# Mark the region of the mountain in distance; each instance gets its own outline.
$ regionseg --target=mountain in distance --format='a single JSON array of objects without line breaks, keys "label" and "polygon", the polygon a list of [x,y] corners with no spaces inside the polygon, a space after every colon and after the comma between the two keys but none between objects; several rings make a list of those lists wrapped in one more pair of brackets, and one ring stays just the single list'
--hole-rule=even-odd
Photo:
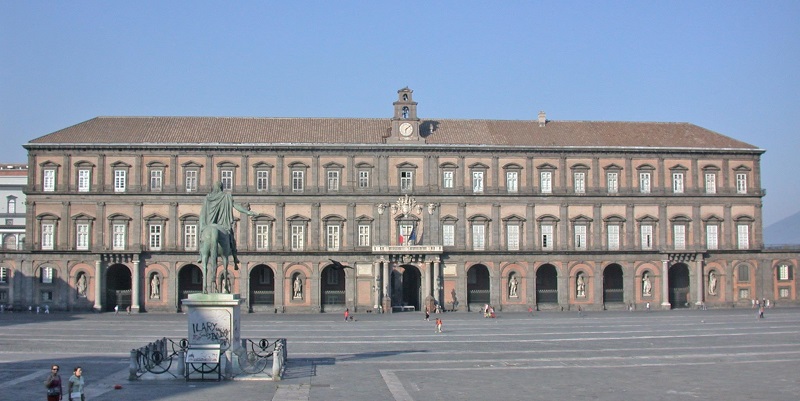
[{"label": "mountain in distance", "polygon": [[764,229],[763,237],[765,246],[784,245],[800,245],[800,212],[796,213],[770,225]]}]

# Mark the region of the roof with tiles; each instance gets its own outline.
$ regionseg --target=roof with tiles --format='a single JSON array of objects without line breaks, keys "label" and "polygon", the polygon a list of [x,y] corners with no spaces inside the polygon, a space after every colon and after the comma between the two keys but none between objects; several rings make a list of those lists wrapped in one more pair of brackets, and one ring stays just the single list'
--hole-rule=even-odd
[{"label": "roof with tiles", "polygon": [[[372,145],[383,144],[391,129],[391,119],[343,118],[257,118],[235,117],[98,117],[29,141],[28,145],[111,144],[357,144]],[[488,120],[422,119],[420,130],[428,145],[462,145],[524,147],[615,147],[728,149],[757,150],[757,147],[689,123],[619,122],[589,121],[548,121],[543,127],[535,120]]]}]

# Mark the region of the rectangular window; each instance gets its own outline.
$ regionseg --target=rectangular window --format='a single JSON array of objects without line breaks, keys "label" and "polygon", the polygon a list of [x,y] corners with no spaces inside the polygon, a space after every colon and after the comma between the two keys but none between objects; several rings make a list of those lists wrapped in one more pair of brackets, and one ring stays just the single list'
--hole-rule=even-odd
[{"label": "rectangular window", "polygon": [[150,190],[156,192],[161,191],[163,183],[163,170],[151,170],[150,173]]},{"label": "rectangular window", "polygon": [[444,171],[443,174],[443,180],[442,184],[443,188],[453,188],[454,186],[454,172],[452,171]]},{"label": "rectangular window", "polygon": [[473,250],[485,250],[485,226],[481,224],[476,224],[472,226],[472,238]]},{"label": "rectangular window", "polygon": [[258,192],[264,192],[269,190],[269,171],[265,170],[257,170],[256,173],[256,187]]},{"label": "rectangular window", "polygon": [[150,224],[149,227],[149,246],[150,250],[161,250],[162,242],[162,226],[159,224]]},{"label": "rectangular window", "polygon": [[46,303],[52,302],[53,300],[53,292],[51,291],[41,291],[40,296],[41,294],[41,302]]},{"label": "rectangular window", "polygon": [[575,225],[574,228],[574,234],[575,250],[586,250],[587,248],[586,239],[587,241],[587,227],[584,225]]},{"label": "rectangular window", "polygon": [[586,186],[585,179],[585,173],[583,172],[575,172],[573,176],[574,182],[574,189],[575,193],[581,194],[585,193]]},{"label": "rectangular window", "polygon": [[608,193],[618,193],[619,188],[618,181],[618,173],[616,172],[608,172],[607,175],[607,187]]},{"label": "rectangular window", "polygon": [[684,174],[682,173],[673,173],[672,177],[673,185],[673,192],[676,193],[683,193],[684,191]]},{"label": "rectangular window", "polygon": [[43,267],[41,270],[41,282],[44,284],[51,284],[53,283],[54,275],[54,268],[50,267]]},{"label": "rectangular window", "polygon": [[541,193],[548,193],[546,194],[552,193],[552,172],[546,171],[548,172],[540,172],[540,183]]},{"label": "rectangular window", "polygon": [[326,283],[329,285],[338,285],[339,281],[339,277],[334,270],[330,269],[327,270],[326,279]]},{"label": "rectangular window", "polygon": [[86,169],[78,170],[78,192],[90,192],[90,170]]},{"label": "rectangular window", "polygon": [[370,177],[369,171],[363,170],[359,172],[359,180],[358,182],[359,188],[364,189],[369,188],[370,184]]},{"label": "rectangular window", "polygon": [[221,170],[220,173],[220,180],[222,184],[222,189],[226,191],[232,191],[233,185],[233,170]]},{"label": "rectangular window", "polygon": [[340,235],[340,226],[336,225],[328,225],[326,228],[327,233],[326,234],[327,251],[339,251]]},{"label": "rectangular window", "polygon": [[651,250],[653,247],[653,225],[643,225],[640,227],[641,233],[641,250]]},{"label": "rectangular window", "polygon": [[[9,197],[7,204],[7,213],[10,214],[15,214],[16,212],[16,199],[12,197]],[[12,223],[6,224],[7,225],[13,225],[13,220]]]},{"label": "rectangular window", "polygon": [[639,176],[639,180],[640,192],[643,193],[650,193],[651,191],[651,184],[650,173],[648,172],[642,172]]},{"label": "rectangular window", "polygon": [[783,264],[778,266],[778,280],[789,280],[789,266],[785,264]]},{"label": "rectangular window", "polygon": [[413,171],[400,171],[400,187],[401,191],[413,191]]},{"label": "rectangular window", "polygon": [[328,171],[327,174],[327,187],[328,191],[338,191],[339,189],[339,172],[337,171]]},{"label": "rectangular window", "polygon": [[259,284],[270,284],[272,280],[271,279],[271,275],[269,274],[270,270],[267,268],[264,268],[260,269],[258,277],[259,277]]},{"label": "rectangular window", "polygon": [[782,298],[789,298],[790,294],[790,289],[785,287],[781,287],[780,289],[779,287],[779,297]]},{"label": "rectangular window", "polygon": [[43,172],[43,191],[47,192],[51,192],[55,191],[55,182],[56,170],[52,169],[45,169]]},{"label": "rectangular window", "polygon": [[197,250],[197,224],[186,224],[184,227],[184,244],[186,250]]},{"label": "rectangular window", "polygon": [[673,234],[674,250],[685,250],[686,244],[686,227],[683,225],[673,225]]},{"label": "rectangular window", "polygon": [[451,224],[446,224],[442,226],[443,236],[443,246],[455,246],[455,225]]},{"label": "rectangular window", "polygon": [[750,299],[750,295],[749,289],[740,289],[739,292],[739,299],[748,300]]},{"label": "rectangular window", "polygon": [[541,225],[541,242],[542,250],[553,250],[553,243],[554,239],[553,234],[553,225]]},{"label": "rectangular window", "polygon": [[41,231],[42,229],[41,237],[42,235],[41,242],[41,249],[50,250],[54,249],[54,241],[55,225],[51,223],[46,223],[41,225]]},{"label": "rectangular window", "polygon": [[738,194],[746,194],[747,192],[747,174],[743,173],[737,173],[736,176],[736,190]]},{"label": "rectangular window", "polygon": [[746,265],[739,265],[737,271],[737,278],[738,282],[748,282],[750,281],[749,276],[749,267]]},{"label": "rectangular window", "polygon": [[607,231],[608,239],[608,250],[619,250],[620,246],[620,226],[616,225],[610,225],[607,227],[608,233]]},{"label": "rectangular window", "polygon": [[269,230],[269,225],[265,224],[258,224],[255,226],[256,234],[256,250],[269,250],[269,237],[270,239]]},{"label": "rectangular window", "polygon": [[518,172],[514,171],[506,172],[506,185],[508,193],[514,193],[518,192]]},{"label": "rectangular window", "polygon": [[89,250],[89,224],[82,223],[76,225],[76,250]]},{"label": "rectangular window", "polygon": [[474,171],[472,175],[473,177],[473,193],[483,193],[484,189],[484,173],[479,171]]},{"label": "rectangular window", "polygon": [[707,225],[706,230],[706,241],[707,249],[714,250],[718,249],[718,225]]},{"label": "rectangular window", "polygon": [[6,267],[0,267],[0,283],[5,284],[9,283],[8,282],[8,268]]},{"label": "rectangular window", "polygon": [[705,176],[705,192],[708,194],[715,194],[716,192],[716,174],[714,173],[706,173]]},{"label": "rectangular window", "polygon": [[185,170],[185,188],[186,192],[196,192],[198,189],[198,171],[194,170]]},{"label": "rectangular window", "polygon": [[114,170],[114,192],[126,192],[126,187],[127,179],[126,181],[127,174],[127,170]]},{"label": "rectangular window", "polygon": [[360,224],[358,227],[358,245],[363,247],[370,246],[370,225],[366,224]]},{"label": "rectangular window", "polygon": [[517,251],[521,248],[519,247],[520,241],[520,226],[516,225],[508,225],[507,228],[507,249],[511,251]]},{"label": "rectangular window", "polygon": [[296,170],[292,172],[292,192],[304,192],[304,172],[302,171]]},{"label": "rectangular window", "polygon": [[126,244],[126,224],[114,224],[112,228],[113,233],[112,246],[112,250],[125,250]]},{"label": "rectangular window", "polygon": [[296,251],[302,251],[304,248],[304,226],[298,225],[291,225],[291,250]]},{"label": "rectangular window", "polygon": [[741,224],[737,226],[738,249],[749,249],[749,225]]}]

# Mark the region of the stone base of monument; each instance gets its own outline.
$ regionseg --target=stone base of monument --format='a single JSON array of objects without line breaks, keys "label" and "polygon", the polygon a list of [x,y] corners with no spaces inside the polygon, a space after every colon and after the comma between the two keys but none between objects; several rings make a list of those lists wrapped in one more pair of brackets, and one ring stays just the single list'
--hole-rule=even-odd
[{"label": "stone base of monument", "polygon": [[[193,373],[202,372],[218,368],[220,377],[231,377],[234,371],[238,370],[236,354],[241,353],[240,324],[240,312],[242,301],[238,295],[230,294],[204,294],[198,293],[189,295],[187,299],[182,301],[182,305],[187,308],[188,324],[188,348],[186,360],[186,378],[191,379]],[[194,369],[194,364],[190,356],[203,354],[213,359],[213,352],[203,351],[209,349],[209,345],[218,345],[218,365],[214,367],[212,362],[196,362],[201,364],[200,369]]]}]

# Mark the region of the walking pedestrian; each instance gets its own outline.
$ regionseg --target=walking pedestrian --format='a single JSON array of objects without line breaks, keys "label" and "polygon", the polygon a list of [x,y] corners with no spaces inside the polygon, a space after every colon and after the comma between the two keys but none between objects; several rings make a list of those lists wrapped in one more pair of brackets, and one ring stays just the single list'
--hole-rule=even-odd
[{"label": "walking pedestrian", "polygon": [[73,374],[70,378],[68,382],[68,387],[69,401],[85,401],[84,386],[85,385],[84,378],[82,375],[82,368],[78,366],[74,368]]},{"label": "walking pedestrian", "polygon": [[429,321],[430,313],[429,308],[427,305],[425,308],[425,321]]},{"label": "walking pedestrian", "polygon": [[532,306],[529,306],[528,311],[530,317],[534,317],[533,310]]},{"label": "walking pedestrian", "polygon": [[115,315],[118,315],[119,311],[119,305],[115,305],[114,309],[115,313]]},{"label": "walking pedestrian", "polygon": [[348,321],[350,316],[349,309],[350,308],[346,308],[345,312],[344,313],[344,321],[346,322]]},{"label": "walking pedestrian", "polygon": [[759,319],[763,319],[764,317],[764,313],[765,309],[763,304],[762,304],[758,311],[758,317]]},{"label": "walking pedestrian", "polygon": [[50,314],[50,312],[49,305],[45,305],[45,309],[44,313],[46,314]]},{"label": "walking pedestrian", "polygon": [[59,365],[52,365],[50,374],[49,375],[44,382],[44,385],[47,389],[47,401],[60,401],[62,397],[62,392],[63,392],[61,376],[59,374]]},{"label": "walking pedestrian", "polygon": [[435,333],[442,333],[442,321],[440,318],[436,318],[435,323]]}]

